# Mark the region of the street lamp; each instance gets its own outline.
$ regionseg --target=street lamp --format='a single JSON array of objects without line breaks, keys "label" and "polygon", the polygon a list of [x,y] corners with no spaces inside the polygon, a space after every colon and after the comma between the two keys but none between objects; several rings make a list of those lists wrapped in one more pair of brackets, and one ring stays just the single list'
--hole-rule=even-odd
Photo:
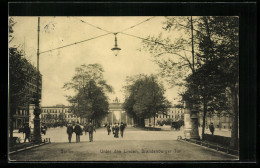
[{"label": "street lamp", "polygon": [[41,112],[41,110],[39,106],[40,101],[39,98],[40,98],[39,95],[39,82],[40,78],[39,65],[39,54],[40,56],[39,49],[39,40],[40,24],[40,17],[38,17],[38,37],[37,54],[37,86],[36,95],[35,106],[34,113],[35,117],[34,118],[34,126],[32,142],[35,143],[40,143],[42,142],[40,130],[40,120],[39,116]]},{"label": "street lamp", "polygon": [[117,33],[114,33],[115,37],[115,47],[111,49],[114,53],[115,56],[117,56],[119,52],[121,49],[122,48],[118,48],[117,43],[117,36],[116,38]]}]

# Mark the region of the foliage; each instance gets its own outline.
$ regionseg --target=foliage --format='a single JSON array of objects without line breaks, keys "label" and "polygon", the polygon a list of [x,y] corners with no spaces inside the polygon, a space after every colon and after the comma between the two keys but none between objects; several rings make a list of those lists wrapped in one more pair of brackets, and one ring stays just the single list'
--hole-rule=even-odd
[{"label": "foliage", "polygon": [[14,17],[9,17],[9,28],[8,26],[9,30],[9,44],[13,39],[14,38],[12,34],[14,31],[13,32],[13,27],[16,23],[13,18]]},{"label": "foliage", "polygon": [[[144,41],[144,48],[152,54],[161,69],[161,76],[167,79],[171,85],[181,84],[186,88],[182,95],[184,100],[188,101],[191,103],[203,104],[204,120],[207,112],[217,112],[217,113],[230,111],[234,116],[232,134],[233,142],[237,142],[238,132],[237,128],[238,126],[238,53],[239,49],[238,24],[238,17],[208,16],[192,17],[193,28],[191,24],[191,17],[184,17],[167,17],[163,29],[169,32],[180,32],[180,35],[174,43],[168,38],[163,39],[161,33],[157,38],[153,37],[149,37],[147,38],[154,41],[154,43]],[[185,55],[186,51],[191,53],[192,39],[194,43],[195,58],[194,69],[191,63],[192,54]],[[177,65],[183,67],[185,66],[190,68],[189,73],[178,73]],[[179,60],[174,57],[166,59],[157,60],[157,58],[167,55],[179,56]],[[194,33],[194,39],[190,38],[192,29]],[[164,42],[164,46],[155,42],[155,41]],[[230,92],[230,96],[226,94],[228,89]],[[228,106],[227,102],[231,102],[231,106]],[[179,82],[181,78],[185,82]]]},{"label": "foliage", "polygon": [[108,85],[104,79],[103,73],[104,71],[102,65],[98,64],[90,64],[86,65],[84,64],[75,69],[76,74],[73,77],[71,81],[64,84],[63,88],[67,90],[72,89],[75,91],[78,91],[83,88],[86,84],[87,83],[92,80],[98,85],[96,86],[102,87],[103,90],[104,88],[104,91],[111,92],[113,92],[113,90],[112,86]]},{"label": "foliage", "polygon": [[73,77],[71,82],[65,83],[64,88],[67,89],[72,89],[77,92],[75,96],[68,96],[68,100],[71,104],[70,110],[72,110],[74,114],[78,116],[78,117],[82,117],[94,120],[101,120],[104,116],[108,114],[108,99],[104,92],[112,92],[113,90],[111,86],[106,83],[103,76],[103,71],[104,73],[103,67],[99,64],[90,64],[88,65],[82,65],[76,69],[76,73]]},{"label": "foliage", "polygon": [[128,96],[127,96],[123,105],[123,107],[130,116],[133,116],[141,119],[140,124],[144,118],[148,118],[156,116],[159,113],[166,113],[168,108],[170,104],[168,100],[164,97],[164,90],[162,85],[158,83],[158,82],[155,76],[140,75],[140,77],[136,79],[130,84],[126,87],[126,91],[128,92]]}]

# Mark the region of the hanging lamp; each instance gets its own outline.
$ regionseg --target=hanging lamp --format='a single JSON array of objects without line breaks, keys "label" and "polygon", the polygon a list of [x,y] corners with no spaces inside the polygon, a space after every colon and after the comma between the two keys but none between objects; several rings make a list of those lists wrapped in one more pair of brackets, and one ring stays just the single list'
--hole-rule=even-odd
[{"label": "hanging lamp", "polygon": [[117,44],[117,36],[116,38],[117,33],[114,33],[115,37],[115,44],[114,48],[110,49],[114,52],[115,57],[116,56],[118,55],[120,50],[122,49],[118,47]]}]

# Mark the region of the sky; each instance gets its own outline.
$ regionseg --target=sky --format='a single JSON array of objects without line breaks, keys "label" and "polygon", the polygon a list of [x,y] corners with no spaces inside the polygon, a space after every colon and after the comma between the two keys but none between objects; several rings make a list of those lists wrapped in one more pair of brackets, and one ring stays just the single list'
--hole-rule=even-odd
[{"label": "sky", "polygon": [[[146,51],[140,51],[142,44],[142,40],[129,36],[120,33],[117,35],[118,45],[121,49],[119,55],[115,57],[111,50],[114,46],[115,35],[111,34],[81,43],[53,51],[40,54],[40,64],[39,68],[42,75],[42,95],[41,106],[50,106],[58,104],[68,105],[65,95],[70,95],[71,91],[67,91],[62,88],[65,82],[69,82],[72,78],[75,72],[75,68],[83,64],[91,64],[98,63],[102,65],[105,71],[104,76],[105,80],[114,88],[114,94],[108,94],[110,102],[117,97],[122,101],[124,97],[124,93],[122,91],[122,87],[125,83],[126,76],[136,75],[141,73],[150,74],[159,72],[159,67],[153,62],[150,54]],[[106,32],[89,25],[91,24],[111,32],[119,32],[152,17],[145,17],[140,17],[40,17],[40,52],[46,51],[52,49],[105,34]],[[13,40],[9,45],[12,46],[19,46],[20,49],[25,51],[25,56],[32,64],[36,66],[37,53],[37,37],[38,17],[13,17],[16,23],[14,27]],[[125,31],[126,33],[145,38],[150,35],[155,37],[161,32],[163,32],[162,23],[166,19],[163,17],[153,17],[152,19]],[[177,103],[176,99],[178,95],[176,88],[169,89],[169,87],[165,85],[166,91],[165,95],[173,104]],[[164,34],[174,39],[176,35],[173,33]],[[83,23],[82,20],[89,24]]]}]

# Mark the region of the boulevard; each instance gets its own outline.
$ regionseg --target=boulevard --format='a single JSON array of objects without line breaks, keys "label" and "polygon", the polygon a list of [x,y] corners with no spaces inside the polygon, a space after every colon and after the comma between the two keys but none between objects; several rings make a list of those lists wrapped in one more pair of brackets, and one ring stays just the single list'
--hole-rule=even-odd
[{"label": "boulevard", "polygon": [[80,144],[75,142],[75,134],[73,134],[72,143],[68,143],[66,131],[66,127],[61,128],[54,128],[48,129],[47,134],[41,137],[44,138],[51,137],[51,143],[40,147],[24,151],[10,155],[10,160],[13,161],[149,161],[166,161],[189,160],[233,160],[237,158],[198,146],[184,142],[177,141],[177,137],[183,135],[183,130],[177,131],[147,131],[132,127],[126,128],[124,137],[114,138],[113,134],[107,135],[106,128],[101,128],[97,129],[96,134],[94,131],[94,142],[88,142],[88,134],[83,133]]}]

